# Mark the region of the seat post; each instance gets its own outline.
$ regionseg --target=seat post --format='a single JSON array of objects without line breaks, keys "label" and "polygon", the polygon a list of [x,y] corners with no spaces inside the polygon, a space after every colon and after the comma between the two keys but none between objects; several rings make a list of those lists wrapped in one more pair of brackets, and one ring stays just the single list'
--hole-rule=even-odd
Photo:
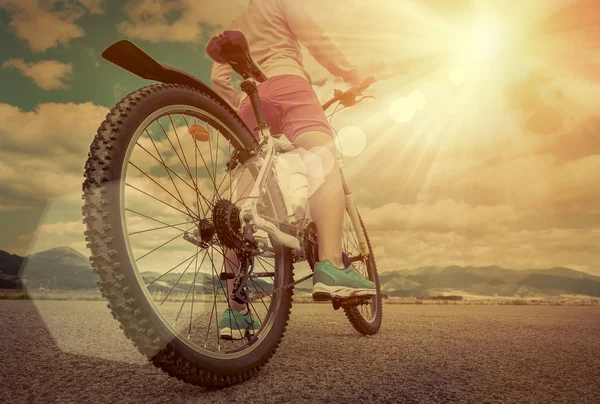
[{"label": "seat post", "polygon": [[252,105],[256,120],[258,129],[263,129],[269,127],[269,125],[266,121],[263,111],[258,91],[258,87],[254,80],[248,79],[241,83],[241,88],[248,96]]}]

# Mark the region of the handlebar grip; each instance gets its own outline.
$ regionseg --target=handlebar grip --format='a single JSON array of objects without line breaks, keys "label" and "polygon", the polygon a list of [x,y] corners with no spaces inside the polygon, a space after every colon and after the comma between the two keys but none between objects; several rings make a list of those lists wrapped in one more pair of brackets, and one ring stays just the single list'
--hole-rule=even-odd
[{"label": "handlebar grip", "polygon": [[359,91],[362,92],[366,90],[366,89],[377,81],[375,76],[371,76],[366,79],[366,81],[359,87]]}]

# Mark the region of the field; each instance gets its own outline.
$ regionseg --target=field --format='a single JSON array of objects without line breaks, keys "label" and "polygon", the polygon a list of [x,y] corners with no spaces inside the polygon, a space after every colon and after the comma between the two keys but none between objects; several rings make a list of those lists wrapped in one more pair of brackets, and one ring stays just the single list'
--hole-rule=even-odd
[{"label": "field", "polygon": [[326,304],[304,304],[294,306],[288,331],[276,355],[257,377],[241,385],[218,391],[187,385],[169,377],[145,361],[124,336],[103,302],[89,301],[0,300],[0,358],[0,402],[143,402],[147,403],[254,402],[499,402],[561,402],[600,403],[600,308],[575,306],[456,305],[384,305],[384,325],[379,334],[372,337],[362,337],[351,328],[341,311],[335,312]]}]

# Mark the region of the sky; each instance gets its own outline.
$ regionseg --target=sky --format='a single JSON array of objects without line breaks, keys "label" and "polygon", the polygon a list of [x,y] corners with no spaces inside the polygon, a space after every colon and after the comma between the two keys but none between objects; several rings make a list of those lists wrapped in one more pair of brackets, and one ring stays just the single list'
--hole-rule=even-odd
[{"label": "sky", "polygon": [[[367,226],[380,271],[442,265],[496,265],[513,269],[567,267],[600,275],[600,113],[597,108],[600,95],[600,11],[593,0],[530,0],[526,2],[469,0],[346,0],[307,0],[307,8],[347,56],[365,74],[376,74],[380,80],[367,93],[376,97],[337,114],[332,121],[345,148],[346,173]],[[204,55],[204,46],[212,35],[224,29],[247,2],[243,0],[203,1],[179,0],[0,0],[0,249],[23,255],[59,246],[69,246],[87,255],[81,220],[81,184],[84,165],[92,138],[110,108],[127,94],[149,83],[105,62],[100,55],[112,42],[127,38],[159,61],[174,65],[210,84],[211,61]],[[322,102],[331,97],[335,88],[346,89],[344,84],[321,67],[305,50],[305,65],[313,80],[313,86]]]}]

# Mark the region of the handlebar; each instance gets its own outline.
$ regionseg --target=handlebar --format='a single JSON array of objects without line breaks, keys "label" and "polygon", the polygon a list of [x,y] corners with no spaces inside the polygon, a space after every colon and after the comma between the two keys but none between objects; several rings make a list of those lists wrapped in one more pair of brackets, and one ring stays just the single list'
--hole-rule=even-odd
[{"label": "handlebar", "polygon": [[334,98],[328,101],[322,106],[323,110],[327,110],[333,103],[338,102],[347,107],[352,106],[363,100],[365,98],[375,98],[373,97],[364,97],[357,101],[356,98],[369,88],[371,85],[377,81],[374,76],[370,76],[363,84],[359,86],[357,90],[351,89],[344,92],[340,90],[334,90]]}]

